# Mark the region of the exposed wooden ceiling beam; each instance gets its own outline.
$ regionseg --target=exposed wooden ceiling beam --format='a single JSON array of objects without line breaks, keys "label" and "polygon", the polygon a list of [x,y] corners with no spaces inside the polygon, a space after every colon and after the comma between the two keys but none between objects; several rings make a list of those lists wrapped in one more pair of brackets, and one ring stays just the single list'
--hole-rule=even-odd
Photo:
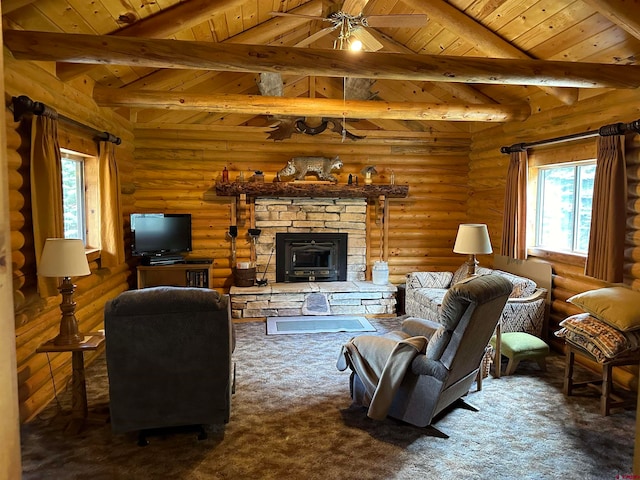
[{"label": "exposed wooden ceiling beam", "polygon": [[366,101],[292,97],[269,97],[257,95],[245,95],[223,94],[211,95],[157,91],[96,88],[94,92],[94,98],[99,105],[106,107],[154,108],[168,110],[197,110],[268,115],[343,117],[363,119],[377,118],[388,119],[490,122],[519,121],[526,119],[531,114],[528,104],[514,105],[471,105],[431,104],[407,102]]},{"label": "exposed wooden ceiling beam", "polygon": [[18,9],[31,4],[37,0],[2,0],[2,14],[5,15]]},{"label": "exposed wooden ceiling beam", "polygon": [[166,38],[176,33],[199,25],[213,16],[246,3],[246,0],[189,0],[167,8],[156,14],[134,23],[117,31],[113,35],[126,36],[133,36],[157,38]]},{"label": "exposed wooden ceiling beam", "polygon": [[[273,38],[279,37],[302,23],[308,23],[308,20],[294,17],[275,17],[252,28],[227,39],[222,43],[257,44],[270,44]],[[128,88],[141,88],[140,85],[144,84],[146,88],[152,89],[156,78],[160,78],[163,83],[166,83],[167,79],[173,76],[180,77],[184,72],[173,70],[159,70],[127,85]],[[312,0],[293,10],[296,14],[321,14],[323,5],[322,0]],[[95,67],[81,64],[66,64],[88,69]]]},{"label": "exposed wooden ceiling beam", "polygon": [[590,5],[601,14],[620,27],[625,30],[636,38],[640,40],[640,0],[586,0],[586,3]]},{"label": "exposed wooden ceiling beam", "polygon": [[[532,59],[528,54],[522,51],[489,29],[448,3],[442,0],[431,0],[427,3],[421,0],[403,0],[408,6],[428,15],[430,19],[440,24],[445,28],[462,38],[476,49],[490,57],[497,58]],[[576,102],[578,98],[578,90],[574,88],[569,89],[541,86],[543,90],[566,104],[570,105]]]},{"label": "exposed wooden ceiling beam", "polygon": [[373,52],[354,54],[348,51],[266,46],[253,46],[172,40],[8,30],[3,33],[5,43],[16,59],[96,64],[113,64],[157,68],[174,68],[253,72],[268,72],[326,76],[349,76],[359,78],[403,79],[448,82],[599,88],[637,88],[640,84],[640,66],[514,59],[412,55]]},{"label": "exposed wooden ceiling beam", "polygon": [[[246,0],[189,0],[189,1],[177,4],[158,13],[115,31],[111,35],[127,36],[147,38],[167,38],[176,33],[193,27],[219,13],[243,4]],[[70,65],[57,65],[57,76],[65,81],[86,73],[92,68],[84,65],[74,64]]]},{"label": "exposed wooden ceiling beam", "polygon": [[[462,102],[467,103],[498,103],[478,90],[475,86],[458,83],[449,83],[439,82],[438,86],[457,98]],[[399,53],[412,54],[413,52],[407,47],[375,29],[371,29],[373,35],[384,45],[385,51]]]}]

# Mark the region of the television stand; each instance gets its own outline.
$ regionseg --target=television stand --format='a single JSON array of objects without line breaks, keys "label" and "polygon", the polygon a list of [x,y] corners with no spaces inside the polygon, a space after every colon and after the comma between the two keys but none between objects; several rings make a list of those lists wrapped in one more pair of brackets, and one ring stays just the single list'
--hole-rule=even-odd
[{"label": "television stand", "polygon": [[162,255],[160,256],[153,256],[143,257],[142,264],[146,266],[163,265],[170,265],[174,264],[185,263],[184,257],[180,255]]},{"label": "television stand", "polygon": [[212,264],[196,264],[177,263],[171,264],[141,265],[137,267],[137,289],[156,286],[173,286],[209,288],[211,282]]}]

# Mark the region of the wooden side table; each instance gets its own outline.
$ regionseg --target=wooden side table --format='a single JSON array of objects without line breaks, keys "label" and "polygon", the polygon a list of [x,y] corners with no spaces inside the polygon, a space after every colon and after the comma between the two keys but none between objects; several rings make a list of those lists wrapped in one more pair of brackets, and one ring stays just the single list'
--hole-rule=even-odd
[{"label": "wooden side table", "polygon": [[[575,344],[565,339],[565,372],[563,390],[564,395],[572,396],[574,388],[585,386],[593,386],[599,389],[601,394],[600,401],[601,404],[600,409],[602,416],[608,416],[612,408],[620,407],[624,408],[636,406],[636,398],[624,398],[618,395],[614,392],[612,368],[615,366],[637,365],[640,360],[640,351],[635,351],[620,355],[605,362],[600,362],[586,350]],[[602,378],[587,381],[577,382],[573,380],[575,354],[583,356],[595,362],[599,363],[602,367]]]},{"label": "wooden side table", "polygon": [[[78,433],[89,419],[89,414],[87,398],[84,359],[84,352],[97,350],[105,341],[105,337],[103,333],[99,332],[93,332],[85,334],[84,342],[67,345],[55,345],[53,340],[48,341],[39,347],[36,351],[37,353],[60,352],[72,352],[72,401],[71,420],[66,429],[73,433]],[[103,422],[107,419],[101,417],[99,421]]]}]

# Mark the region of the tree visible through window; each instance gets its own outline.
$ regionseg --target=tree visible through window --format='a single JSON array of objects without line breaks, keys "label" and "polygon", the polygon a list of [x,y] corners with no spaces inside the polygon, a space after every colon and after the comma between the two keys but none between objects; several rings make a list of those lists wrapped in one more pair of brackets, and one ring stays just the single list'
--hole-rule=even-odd
[{"label": "tree visible through window", "polygon": [[536,227],[536,246],[558,251],[565,251],[586,254],[588,249],[595,172],[596,166],[594,160],[577,164],[566,164],[541,167],[538,176],[538,185]]},{"label": "tree visible through window", "polygon": [[62,185],[63,189],[63,211],[64,233],[65,238],[77,238],[82,239],[86,247],[90,249],[100,248],[99,208],[98,203],[98,162],[96,157],[61,148]]},{"label": "tree visible through window", "polygon": [[84,180],[84,160],[80,157],[76,157],[64,151],[62,153],[62,174],[63,208],[64,234],[65,238],[71,238],[82,239],[86,245],[85,201],[84,194],[85,189]]}]

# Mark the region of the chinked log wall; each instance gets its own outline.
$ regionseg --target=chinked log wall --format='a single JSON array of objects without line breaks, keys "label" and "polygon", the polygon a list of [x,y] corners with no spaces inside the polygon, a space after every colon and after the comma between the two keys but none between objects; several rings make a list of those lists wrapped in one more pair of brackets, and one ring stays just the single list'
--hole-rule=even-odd
[{"label": "chinked log wall", "polygon": [[[470,163],[469,184],[472,190],[472,199],[469,204],[469,218],[488,223],[494,250],[501,244],[501,231],[504,203],[504,188],[509,156],[500,153],[500,146],[533,141],[594,129],[606,124],[633,121],[639,117],[640,93],[635,90],[609,92],[584,100],[570,107],[561,107],[551,111],[535,115],[523,122],[508,124],[488,129],[474,135]],[[581,311],[565,301],[571,296],[580,292],[606,286],[606,283],[584,276],[584,261],[571,256],[536,252],[534,257],[551,263],[553,274],[552,303],[548,332],[549,340],[560,350],[563,345],[552,335],[558,328],[558,323],[568,316]],[[629,192],[627,216],[628,220],[625,256],[625,283],[640,291],[640,135],[635,135],[627,140],[627,168]],[[584,152],[595,155],[595,138],[589,142],[573,145],[569,143],[546,147],[546,158],[555,156],[556,162],[568,161],[589,158]],[[637,368],[629,375],[619,371],[617,380],[637,388]]]},{"label": "chinked log wall", "polygon": [[[231,204],[236,198],[215,196],[215,182],[220,179],[222,169],[227,166],[231,182],[242,172],[247,180],[255,170],[263,171],[267,182],[271,182],[276,174],[293,156],[339,156],[345,165],[340,172],[334,172],[343,186],[351,173],[362,181],[361,168],[374,164],[379,174],[374,176],[373,182],[388,184],[391,170],[395,173],[396,184],[409,184],[409,197],[390,199],[389,258],[390,282],[403,284],[405,273],[413,270],[451,269],[465,260],[451,252],[458,224],[465,221],[468,190],[466,183],[470,134],[445,125],[442,133],[368,131],[355,133],[367,135],[363,140],[342,142],[340,136],[328,131],[317,136],[297,135],[281,142],[266,140],[269,126],[230,127],[209,125],[196,125],[185,128],[141,128],[144,124],[137,124],[135,157],[136,209],[142,211],[189,212],[193,215],[194,256],[214,257],[212,287],[226,292],[232,283],[230,264],[230,239],[227,234],[231,216]],[[237,261],[250,260],[250,249],[247,233],[250,223],[250,207],[238,209]],[[367,221],[370,234],[367,243],[374,253],[379,251],[380,237],[374,207]]]},{"label": "chinked log wall", "polygon": [[[11,237],[11,254],[13,277],[20,418],[23,422],[34,416],[53,398],[53,386],[47,358],[50,359],[56,387],[59,391],[67,385],[71,374],[71,353],[64,353],[44,355],[35,353],[37,347],[57,334],[60,320],[60,296],[41,299],[36,292],[36,269],[32,230],[29,179],[29,141],[30,122],[15,123],[11,112],[5,108],[9,189],[9,206]],[[127,123],[107,109],[99,109],[90,97],[61,83],[51,74],[40,66],[24,62],[17,62],[4,55],[6,96],[26,95],[34,100],[41,101],[57,110],[61,114],[103,131],[108,131],[122,138],[123,143],[116,148],[121,179],[126,192],[132,181],[132,169],[133,136]],[[78,287],[74,299],[77,303],[76,315],[82,331],[93,331],[103,327],[103,309],[105,302],[127,288],[131,273],[129,265],[125,264],[109,269],[101,268],[96,255],[89,257],[91,276],[73,278]],[[61,146],[95,155],[97,150],[94,142],[85,133],[69,131],[61,123],[59,135]],[[133,205],[133,196],[125,193],[122,197],[124,214],[128,217]],[[96,353],[86,353],[87,362],[91,362]]]}]

